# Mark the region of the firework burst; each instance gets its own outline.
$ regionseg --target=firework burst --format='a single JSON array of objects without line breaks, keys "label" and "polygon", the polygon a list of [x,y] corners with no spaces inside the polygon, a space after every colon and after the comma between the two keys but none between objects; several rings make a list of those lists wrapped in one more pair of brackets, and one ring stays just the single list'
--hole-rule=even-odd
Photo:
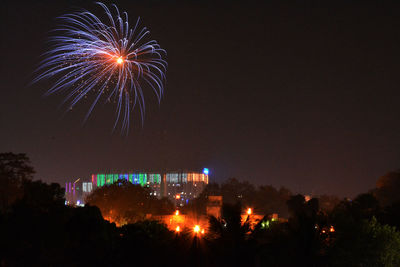
[{"label": "firework burst", "polygon": [[85,118],[85,122],[102,97],[106,102],[116,103],[116,117],[114,130],[120,122],[122,131],[128,132],[131,113],[137,105],[140,110],[141,119],[143,123],[145,110],[145,103],[142,85],[152,89],[160,102],[163,92],[167,62],[163,58],[166,54],[165,50],[161,49],[157,42],[153,40],[148,40],[149,31],[144,27],[139,27],[139,18],[132,29],[129,25],[127,12],[120,13],[117,7],[113,5],[111,10],[105,5],[101,3],[96,3],[104,9],[106,18],[104,22],[95,15],[85,10],[65,15],[59,18],[63,21],[62,27],[56,30],[58,34],[50,39],[53,47],[44,54],[44,58],[38,70],[38,74],[34,82],[50,78],[54,79],[54,84],[45,95],[57,93],[62,93],[66,95],[63,104],[67,104],[70,109],[84,98],[90,95],[94,98]]}]

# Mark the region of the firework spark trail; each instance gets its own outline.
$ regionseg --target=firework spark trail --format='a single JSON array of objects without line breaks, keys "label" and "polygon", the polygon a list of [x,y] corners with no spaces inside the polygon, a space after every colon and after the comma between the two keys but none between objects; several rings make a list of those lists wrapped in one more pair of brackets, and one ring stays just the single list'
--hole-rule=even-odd
[{"label": "firework spark trail", "polygon": [[55,30],[59,35],[49,39],[53,44],[52,48],[44,54],[44,59],[38,69],[38,74],[33,83],[44,79],[55,78],[55,82],[45,95],[50,95],[56,93],[67,93],[63,103],[68,103],[70,109],[90,93],[95,93],[95,98],[85,117],[85,122],[102,96],[109,102],[113,100],[116,104],[116,117],[114,128],[121,122],[121,131],[128,133],[131,112],[138,104],[140,111],[142,124],[144,119],[145,105],[142,83],[150,87],[156,95],[159,103],[163,93],[167,63],[163,58],[166,54],[165,50],[161,48],[155,40],[145,41],[149,31],[144,27],[140,29],[138,18],[133,29],[129,28],[127,12],[123,12],[122,17],[116,5],[112,5],[114,13],[103,3],[96,3],[103,8],[109,23],[104,23],[95,15],[85,10],[65,15],[59,18],[64,22],[61,28]]}]

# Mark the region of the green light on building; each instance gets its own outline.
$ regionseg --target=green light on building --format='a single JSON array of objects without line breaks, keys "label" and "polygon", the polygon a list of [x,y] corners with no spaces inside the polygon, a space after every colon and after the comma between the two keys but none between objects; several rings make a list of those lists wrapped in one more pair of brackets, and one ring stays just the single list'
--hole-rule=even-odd
[{"label": "green light on building", "polygon": [[103,174],[98,174],[97,177],[97,186],[99,187],[104,186],[105,182],[105,175]]},{"label": "green light on building", "polygon": [[147,174],[143,173],[139,173],[141,174],[138,174],[139,180],[138,178],[138,183],[142,186],[144,186],[146,184],[147,180]]},{"label": "green light on building", "polygon": [[113,174],[106,174],[106,184],[109,185],[113,183]]},{"label": "green light on building", "polygon": [[138,184],[142,186],[146,186],[148,184],[146,183],[155,184],[160,184],[161,182],[161,175],[159,174],[151,174],[147,175],[147,173],[133,173],[129,174],[97,174],[97,187],[101,187],[105,185],[110,185],[120,180],[128,181],[133,184]]}]

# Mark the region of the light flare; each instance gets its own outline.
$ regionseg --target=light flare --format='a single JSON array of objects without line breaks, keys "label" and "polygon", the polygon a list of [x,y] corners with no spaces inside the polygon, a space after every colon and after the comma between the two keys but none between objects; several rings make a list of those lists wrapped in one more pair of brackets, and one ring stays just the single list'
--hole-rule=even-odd
[{"label": "light flare", "polygon": [[124,61],[122,58],[123,57],[119,57],[117,60],[117,63],[121,65]]}]

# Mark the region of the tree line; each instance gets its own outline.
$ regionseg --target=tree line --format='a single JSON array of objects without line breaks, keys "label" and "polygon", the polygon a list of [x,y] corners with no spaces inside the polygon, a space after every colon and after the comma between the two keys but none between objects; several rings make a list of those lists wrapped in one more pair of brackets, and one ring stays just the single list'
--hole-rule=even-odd
[{"label": "tree line", "polygon": [[[90,204],[83,207],[65,206],[64,189],[58,184],[48,184],[32,179],[34,170],[25,154],[1,153],[0,161],[0,266],[158,266],[162,265],[191,266],[400,266],[400,172],[391,172],[379,179],[375,188],[351,200],[328,197],[306,199],[303,195],[295,194],[284,188],[276,189],[270,186],[255,187],[248,183],[232,179],[220,185],[211,183],[201,195],[184,208],[202,213],[207,195],[222,195],[224,199],[220,218],[209,217],[210,226],[205,235],[195,235],[190,228],[176,234],[159,222],[146,220],[145,213],[169,213],[174,208],[168,201],[155,199],[143,188],[126,183],[118,187],[102,187],[87,199]],[[241,221],[242,208],[252,206],[257,212],[265,215],[253,229],[247,220]],[[103,218],[116,213],[123,222],[120,227]],[[285,213],[288,219],[284,222],[271,220],[270,213]]]}]

